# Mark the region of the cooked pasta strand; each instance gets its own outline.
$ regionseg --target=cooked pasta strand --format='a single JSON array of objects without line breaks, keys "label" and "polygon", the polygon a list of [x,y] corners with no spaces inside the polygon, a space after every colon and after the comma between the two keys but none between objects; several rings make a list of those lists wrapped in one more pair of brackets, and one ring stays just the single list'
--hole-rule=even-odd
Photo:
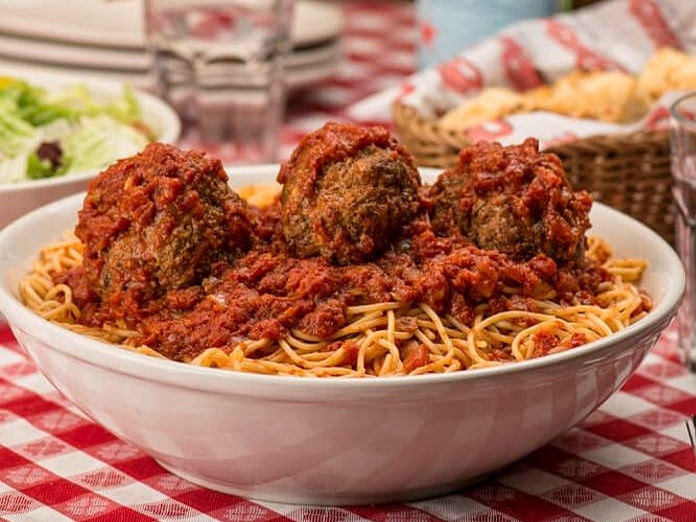
[{"label": "cooked pasta strand", "polygon": [[[638,259],[612,259],[606,243],[592,239],[587,254],[601,260],[614,279],[601,285],[594,304],[560,304],[545,298],[529,301],[530,309],[491,313],[486,303],[476,307],[472,324],[467,324],[450,314],[442,315],[426,304],[408,305],[396,301],[346,307],[348,323],[325,340],[296,329],[279,340],[244,340],[233,346],[210,347],[190,360],[189,364],[241,372],[312,377],[367,377],[448,372],[489,367],[565,350],[577,344],[579,339],[590,342],[627,327],[645,314],[647,297],[639,292],[635,285],[646,268],[645,262]],[[81,264],[83,247],[76,237],[70,233],[64,240],[43,248],[30,274],[20,281],[18,292],[23,303],[38,314],[71,330],[146,355],[163,358],[162,354],[147,346],[134,345],[139,334],[121,321],[96,328],[79,325],[81,311],[73,300],[73,291],[68,285],[55,283],[54,275]],[[540,338],[546,339],[547,348],[541,350]],[[510,296],[520,289],[509,287]],[[412,359],[411,354],[420,354],[421,359]],[[423,349],[428,357],[421,361]]]}]

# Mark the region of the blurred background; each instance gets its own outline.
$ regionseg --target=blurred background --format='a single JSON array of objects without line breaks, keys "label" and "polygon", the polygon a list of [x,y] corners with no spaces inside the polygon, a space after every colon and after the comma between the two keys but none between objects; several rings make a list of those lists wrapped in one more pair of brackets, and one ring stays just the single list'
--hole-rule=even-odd
[{"label": "blurred background", "polygon": [[[453,56],[513,21],[566,11],[590,3],[586,0],[540,0],[483,2],[435,0],[388,0],[384,1],[348,0],[333,1],[295,0],[291,25],[291,48],[285,64],[284,80],[287,85],[287,110],[282,131],[283,157],[299,135],[326,119],[346,117],[346,111],[352,104],[388,87],[397,85],[420,68],[432,66]],[[3,0],[0,21],[0,73],[11,76],[48,72],[79,81],[86,78],[123,82],[156,93],[151,59],[148,55],[143,0],[91,0],[82,2],[24,1]],[[221,155],[226,153],[224,144],[218,144]],[[177,107],[180,114],[185,115],[182,107]]]}]

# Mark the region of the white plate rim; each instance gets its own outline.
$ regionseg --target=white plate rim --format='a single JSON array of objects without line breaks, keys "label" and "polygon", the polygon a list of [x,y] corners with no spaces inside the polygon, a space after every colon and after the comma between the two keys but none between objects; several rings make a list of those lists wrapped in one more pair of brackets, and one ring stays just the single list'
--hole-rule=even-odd
[{"label": "white plate rim", "polygon": [[[13,60],[59,67],[78,67],[97,70],[108,70],[148,74],[150,66],[150,59],[144,50],[135,52],[131,51],[97,47],[87,47],[70,44],[53,43],[40,40],[31,40],[0,34],[0,56]],[[325,42],[315,47],[291,50],[286,60],[286,68],[291,72],[296,69],[307,68],[322,62],[334,59],[340,47],[340,42],[337,38]]]},{"label": "white plate rim", "polygon": [[[11,35],[21,35],[54,42],[62,42],[100,47],[111,47],[117,49],[144,49],[145,43],[143,20],[143,0],[136,0],[113,2],[43,2],[39,0],[3,0],[0,21],[0,33]],[[335,37],[342,32],[344,25],[344,16],[341,7],[314,0],[297,0],[291,28],[291,36],[293,43],[297,46],[309,45],[315,42]],[[94,26],[94,20],[107,21],[107,26]],[[65,12],[73,6],[77,9]]]}]

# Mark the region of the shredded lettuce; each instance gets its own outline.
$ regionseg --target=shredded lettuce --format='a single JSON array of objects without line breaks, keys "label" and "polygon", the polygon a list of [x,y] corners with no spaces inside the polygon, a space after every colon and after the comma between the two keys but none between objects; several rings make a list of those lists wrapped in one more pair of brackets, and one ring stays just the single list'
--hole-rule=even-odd
[{"label": "shredded lettuce", "polygon": [[7,100],[0,99],[0,157],[11,158],[28,151],[35,143],[37,138],[37,131],[33,126],[22,118],[17,107]]},{"label": "shredded lettuce", "polygon": [[27,171],[28,155],[19,155],[14,158],[11,158],[0,160],[0,183],[14,183],[28,180],[27,179]]},{"label": "shredded lettuce", "polygon": [[49,160],[43,160],[39,158],[36,152],[31,152],[27,157],[26,174],[31,179],[38,179],[51,177],[55,175],[55,169]]},{"label": "shredded lettuce", "polygon": [[77,129],[62,142],[66,173],[77,172],[102,167],[107,165],[116,159],[133,155],[143,149],[148,141],[146,137],[131,126],[116,122],[106,114],[93,117],[82,117]]},{"label": "shredded lettuce", "polygon": [[[143,122],[138,101],[132,88],[126,85],[120,95],[105,97],[95,96],[86,85],[78,84],[56,90],[49,90],[19,79],[0,77],[0,184],[64,175],[103,167],[117,159],[140,151],[151,138]],[[49,161],[38,153],[41,144],[47,142],[57,142],[61,155],[59,162]]]}]

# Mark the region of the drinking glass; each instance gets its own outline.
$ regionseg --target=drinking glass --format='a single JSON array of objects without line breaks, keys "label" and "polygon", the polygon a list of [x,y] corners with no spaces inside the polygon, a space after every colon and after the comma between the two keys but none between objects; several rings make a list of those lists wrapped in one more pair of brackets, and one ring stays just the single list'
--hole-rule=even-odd
[{"label": "drinking glass", "polygon": [[673,193],[676,207],[675,226],[675,246],[684,264],[686,275],[686,292],[678,314],[678,335],[682,356],[689,369],[696,372],[696,91],[682,96],[673,103],[670,109],[670,140],[671,170],[673,178]]},{"label": "drinking glass", "polygon": [[180,115],[184,130],[183,142],[216,151],[224,150],[227,162],[241,164],[270,163],[277,161],[281,128],[285,111],[286,85],[284,71],[286,58],[291,46],[289,31],[294,0],[144,0],[146,39],[152,63],[155,87],[159,95],[170,103]]}]

